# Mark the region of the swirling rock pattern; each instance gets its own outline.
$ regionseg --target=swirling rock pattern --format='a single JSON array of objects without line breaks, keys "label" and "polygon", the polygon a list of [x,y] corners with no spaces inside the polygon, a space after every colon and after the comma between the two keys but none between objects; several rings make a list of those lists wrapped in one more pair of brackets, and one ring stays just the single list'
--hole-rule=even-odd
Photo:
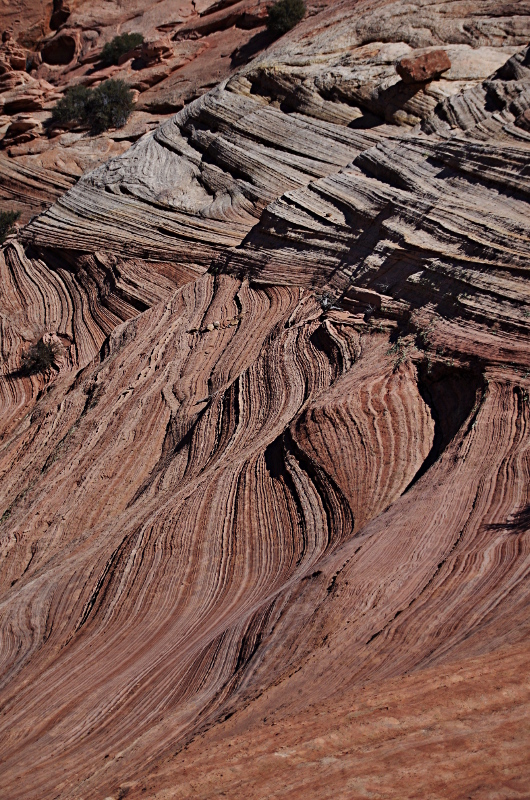
[{"label": "swirling rock pattern", "polygon": [[[85,718],[93,742],[99,742],[118,690],[138,737],[143,736],[136,709],[139,691],[145,708],[145,735],[150,741],[156,727],[188,730],[205,721],[197,717],[197,696],[215,714],[231,683],[235,689],[253,648],[251,642],[269,629],[294,586],[356,529],[355,508],[342,491],[343,476],[314,459],[314,426],[324,394],[338,392],[335,431],[356,427],[344,449],[353,457],[363,449],[363,431],[381,423],[401,466],[397,475],[386,475],[384,448],[374,448],[371,468],[380,474],[380,492],[367,480],[354,490],[362,526],[363,514],[387,504],[410,482],[432,445],[433,425],[410,368],[399,375],[392,373],[385,335],[363,338],[349,326],[320,320],[320,308],[297,289],[252,290],[234,279],[205,277],[111,336],[109,351],[97,373],[70,391],[61,416],[49,415],[58,449],[47,455],[48,415],[44,407],[10,450],[18,449],[18,475],[5,475],[2,483],[8,496],[23,474],[33,485],[10,514],[20,522],[7,543],[4,577],[10,607],[34,608],[36,617],[52,614],[58,591],[70,610],[47,635],[6,614],[11,645],[2,652],[9,706],[27,665],[42,661],[41,687],[46,694],[80,657],[84,665],[74,694],[87,700],[71,710],[66,696],[56,711],[68,727]],[[131,650],[129,668],[131,683],[109,673],[109,663],[98,655],[90,669],[85,657],[103,647],[120,653],[133,634],[152,643],[143,655]],[[348,380],[354,393],[375,385],[363,403],[341,403],[340,376],[349,359]],[[64,515],[62,481],[79,483],[73,515]],[[38,509],[30,499],[40,475],[55,488]],[[58,641],[70,641],[58,663],[49,663],[40,644],[42,634],[53,651]],[[35,757],[47,771],[53,762],[54,736],[46,753],[38,735]],[[136,570],[156,569],[157,579],[150,592]],[[35,520],[46,517],[33,558],[31,553]],[[204,333],[188,333],[211,319],[220,326]],[[18,734],[6,732],[6,756],[12,743],[16,755]],[[264,492],[269,498],[264,516],[256,499]],[[44,786],[42,772],[35,761],[35,786]],[[138,614],[121,612],[126,595]],[[27,579],[30,595],[13,599]],[[386,424],[388,401],[398,425]],[[391,373],[381,380],[381,354]],[[142,366],[136,359],[140,342],[146,358]],[[88,708],[102,706],[93,722]],[[141,452],[143,464],[130,468]],[[217,543],[206,555],[205,542]],[[116,397],[116,386],[129,386]],[[49,689],[42,674],[49,670]],[[127,436],[119,433],[126,420]],[[390,399],[398,387],[400,399]]]},{"label": "swirling rock pattern", "polygon": [[[32,222],[25,232],[26,240],[39,245],[67,246],[82,250],[127,248],[127,252],[149,259],[166,252],[176,259],[208,267],[213,259],[229,247],[238,245],[256,224],[263,209],[284,190],[307,185],[312,180],[343,168],[354,154],[380,140],[381,132],[359,134],[344,127],[305,118],[294,118],[256,100],[223,87],[193,102],[150,137],[133,146],[124,157],[111,161],[85,177],[46,213]],[[207,128],[213,124],[219,131],[214,133]]]},{"label": "swirling rock pattern", "polygon": [[24,418],[46,382],[45,375],[21,376],[20,369],[23,353],[44,335],[51,335],[59,347],[58,359],[62,375],[85,366],[96,356],[110,333],[121,323],[170,295],[175,288],[195,278],[199,272],[191,267],[169,263],[121,258],[112,254],[97,252],[92,255],[42,250],[39,254],[24,250],[18,242],[12,242],[0,254],[0,281],[2,369],[0,376],[1,417],[0,436],[5,436],[12,426]]},{"label": "swirling rock pattern", "polygon": [[[288,40],[188,106],[118,157],[87,175],[2,249],[0,296],[2,348],[0,470],[0,642],[2,785],[9,798],[349,797],[524,797],[530,778],[527,761],[530,456],[527,132],[520,121],[528,106],[527,4],[480,4],[463,27],[461,3],[418,3],[414,29],[399,3],[385,4],[389,21],[374,27],[383,4],[364,2],[348,20],[340,4],[304,21]],[[438,49],[447,45],[456,86],[435,102],[388,93],[391,114],[381,112],[381,92],[397,84],[394,62],[412,50]],[[23,350],[44,334],[62,346],[55,368],[44,375],[20,370]],[[466,79],[458,66],[458,47],[475,48],[492,70]],[[365,65],[380,67],[380,82],[360,94]],[[353,47],[357,66],[336,55]]]}]

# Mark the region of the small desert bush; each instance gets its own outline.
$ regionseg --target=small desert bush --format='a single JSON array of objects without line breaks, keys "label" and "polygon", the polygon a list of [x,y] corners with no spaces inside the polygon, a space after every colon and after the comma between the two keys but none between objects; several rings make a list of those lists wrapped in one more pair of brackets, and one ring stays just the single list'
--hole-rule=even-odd
[{"label": "small desert bush", "polygon": [[134,107],[132,91],[124,81],[109,79],[94,89],[79,85],[69,88],[53,109],[52,116],[53,121],[60,124],[65,123],[73,123],[90,127],[91,132],[95,134],[100,133],[112,127],[124,127]]},{"label": "small desert bush", "polygon": [[99,133],[112,127],[120,128],[124,126],[134,108],[133,95],[132,91],[124,81],[111,79],[104,82],[93,91],[89,104],[89,119],[93,133]]},{"label": "small desert bush", "polygon": [[52,368],[56,367],[56,359],[60,352],[60,346],[53,342],[46,342],[41,338],[36,344],[32,345],[22,358],[21,368],[21,372],[28,375],[39,373],[48,373]]},{"label": "small desert bush", "polygon": [[107,65],[116,65],[122,55],[136,48],[141,45],[144,39],[143,35],[139,33],[124,33],[115,37],[103,47],[101,55],[102,62]]},{"label": "small desert bush", "polygon": [[88,122],[88,114],[89,104],[93,91],[86,86],[79,85],[68,88],[64,95],[56,104],[52,111],[52,120],[59,123],[71,123],[84,124]]},{"label": "small desert bush", "polygon": [[3,244],[9,234],[10,235],[14,230],[14,223],[20,218],[20,211],[0,211],[0,245]]},{"label": "small desert bush", "polygon": [[268,8],[267,27],[270,33],[277,37],[281,36],[291,29],[302,20],[306,12],[306,8],[303,0],[280,0]]}]

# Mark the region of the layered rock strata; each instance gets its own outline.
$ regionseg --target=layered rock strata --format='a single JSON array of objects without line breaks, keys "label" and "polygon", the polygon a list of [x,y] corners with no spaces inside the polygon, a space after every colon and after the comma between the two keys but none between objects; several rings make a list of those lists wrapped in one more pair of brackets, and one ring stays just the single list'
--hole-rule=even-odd
[{"label": "layered rock strata", "polygon": [[[523,797],[530,778],[526,761],[530,472],[530,296],[528,290],[528,133],[523,123],[530,102],[526,4],[479,4],[463,26],[461,3],[418,3],[413,23],[401,5],[358,3],[351,18],[337,5],[308,20],[283,43],[192,103],[118,157],[86,176],[2,249],[2,427],[0,453],[3,570],[0,577],[3,785],[11,798],[159,797],[395,797]],[[451,70],[404,101],[395,63],[415,49],[419,58],[445,44]],[[62,349],[49,373],[23,374],[22,357],[29,344],[46,334]],[[458,53],[468,53],[489,72],[465,78]],[[360,80],[377,65],[379,84]]]},{"label": "layered rock strata", "polygon": [[[162,120],[233,73],[237,67],[271,44],[272,40],[265,30],[266,8],[248,0],[231,5],[183,2],[170,8],[166,2],[127,5],[127,10],[118,5],[88,3],[82,0],[68,5],[54,3],[53,12],[49,18],[50,8],[32,3],[13,20],[0,45],[0,199],[8,206],[20,210],[24,222],[50,205],[85,172],[128,149],[131,143],[158,126]],[[130,120],[124,128],[93,136],[83,125],[61,128],[52,121],[52,109],[67,89],[78,84],[94,87],[109,78],[124,80],[134,91],[137,103]],[[101,57],[103,47],[118,33],[140,33],[146,38],[142,46],[123,55],[117,65],[106,65]],[[318,10],[309,2],[308,13]],[[29,19],[35,24],[32,34]]]}]

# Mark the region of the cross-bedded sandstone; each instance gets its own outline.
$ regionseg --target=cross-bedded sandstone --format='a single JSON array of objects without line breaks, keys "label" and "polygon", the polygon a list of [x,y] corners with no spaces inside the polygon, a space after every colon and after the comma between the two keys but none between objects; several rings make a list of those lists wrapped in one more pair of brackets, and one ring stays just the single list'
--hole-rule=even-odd
[{"label": "cross-bedded sandstone", "polygon": [[[3,569],[0,576],[3,784],[11,799],[111,797],[355,797],[359,796],[522,797],[528,781],[525,666],[528,660],[530,303],[528,289],[528,134],[521,120],[529,107],[528,4],[467,4],[465,26],[461,3],[363,3],[348,18],[340,4],[308,19],[284,41],[196,100],[119,156],[87,174],[2,249],[0,293],[2,358],[0,456]],[[444,46],[452,68],[413,94],[399,84],[397,59]],[[24,351],[46,333],[62,350],[52,375],[20,373]]]}]

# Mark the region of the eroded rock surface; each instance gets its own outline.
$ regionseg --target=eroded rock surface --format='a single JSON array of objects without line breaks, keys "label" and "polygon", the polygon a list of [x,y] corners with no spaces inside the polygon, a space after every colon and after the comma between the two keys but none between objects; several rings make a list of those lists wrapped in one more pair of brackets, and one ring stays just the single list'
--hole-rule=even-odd
[{"label": "eroded rock surface", "polygon": [[[68,4],[40,5],[32,2],[13,18],[6,16],[6,23],[11,23],[0,46],[0,198],[6,206],[21,211],[23,223],[50,205],[65,192],[65,179],[71,187],[81,175],[114,156],[125,152],[132,143],[158,126],[162,120],[230,75],[243,63],[272,43],[265,29],[266,7],[257,7],[253,0],[240,0],[237,4],[197,3],[183,0],[179,4],[162,2],[127,4],[127,8],[109,3],[91,3],[81,0]],[[52,108],[67,89],[78,84],[94,87],[109,78],[124,80],[136,93],[137,107],[125,128],[95,136],[81,126],[73,133],[52,124]],[[121,57],[117,65],[105,66],[101,59],[102,49],[117,33],[141,32],[145,44]],[[33,115],[38,111],[38,125],[21,126],[20,114]],[[313,14],[324,5],[308,2],[308,13]]]},{"label": "eroded rock surface", "polygon": [[[1,426],[0,723],[4,791],[12,798],[340,797],[524,798],[528,783],[528,575],[530,568],[530,331],[528,178],[530,85],[528,3],[358,3],[330,5],[107,163],[88,173],[4,246],[0,259]],[[440,79],[403,83],[395,65],[443,48],[451,63]],[[46,372],[25,373],[22,359],[29,345],[45,336],[57,346],[57,366]],[[240,5],[198,8],[202,20],[240,11]],[[163,60],[167,39],[149,51]],[[183,26],[176,41],[197,42]]]}]

